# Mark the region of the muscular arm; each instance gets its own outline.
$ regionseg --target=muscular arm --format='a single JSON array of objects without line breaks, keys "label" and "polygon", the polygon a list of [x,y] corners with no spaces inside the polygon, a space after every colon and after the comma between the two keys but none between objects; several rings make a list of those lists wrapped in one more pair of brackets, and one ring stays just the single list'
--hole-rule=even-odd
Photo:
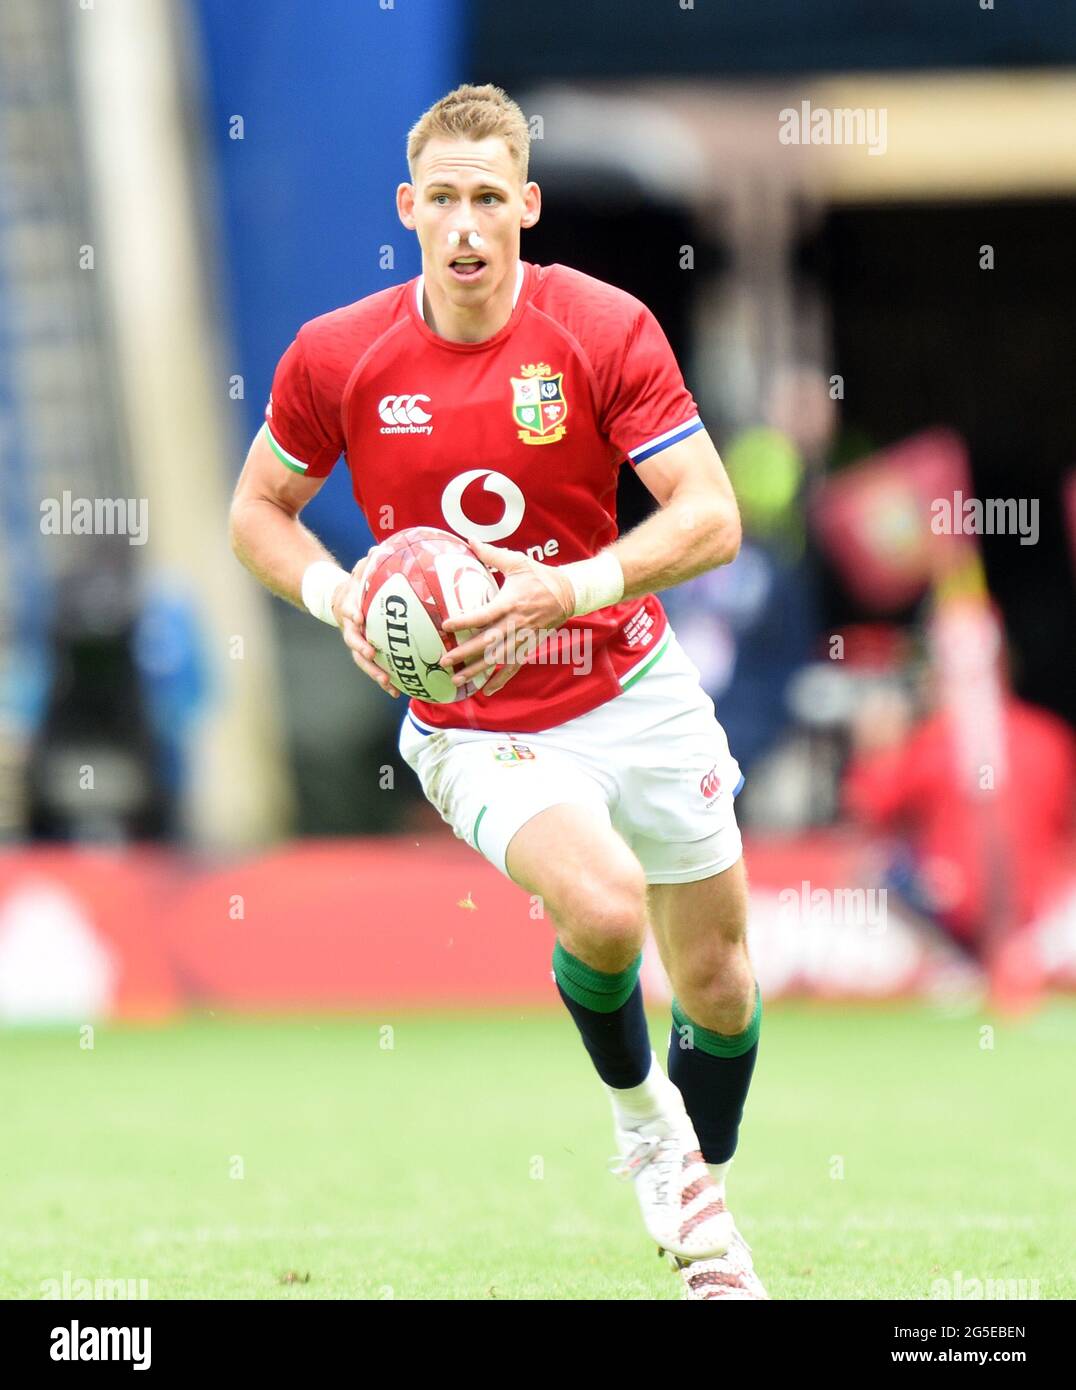
[{"label": "muscular arm", "polygon": [[[299,520],[299,512],[316,495],[326,480],[305,478],[281,465],[261,429],[252,443],[234,493],[229,517],[231,545],[238,559],[270,591],[305,611],[301,581],[308,566],[316,561],[335,563],[326,548]],[[363,558],[337,588],[332,601],[333,612],[356,665],[395,699],[398,693],[374,659],[374,649],[365,639],[360,616],[358,583],[366,562]]]},{"label": "muscular arm", "polygon": [[719,456],[706,430],[701,430],[638,466],[637,473],[660,505],[658,510],[610,547],[622,566],[625,579],[625,600],[673,587],[706,571],[732,561],[738,553],[741,537],[740,519],[733,491]]},{"label": "muscular arm", "polygon": [[235,490],[229,516],[230,539],[234,553],[244,566],[273,593],[302,609],[301,584],[304,570],[314,561],[334,559],[320,542],[298,519],[298,514],[323,486],[325,478],[309,479],[282,466],[265,437],[264,430],[259,430],[250,448]]}]

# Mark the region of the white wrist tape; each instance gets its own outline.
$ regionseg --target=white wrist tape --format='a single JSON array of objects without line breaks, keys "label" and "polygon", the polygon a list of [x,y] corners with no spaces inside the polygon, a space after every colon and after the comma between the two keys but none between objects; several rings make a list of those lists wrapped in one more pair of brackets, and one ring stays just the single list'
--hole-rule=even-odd
[{"label": "white wrist tape", "polygon": [[332,601],[339,584],[349,578],[349,573],[334,563],[327,561],[315,561],[304,570],[301,587],[301,596],[304,604],[313,616],[330,625],[339,626],[332,610]]},{"label": "white wrist tape", "polygon": [[560,567],[560,571],[566,575],[572,584],[576,599],[573,616],[582,616],[619,601],[623,595],[625,584],[621,563],[611,550],[605,550],[595,557]]}]

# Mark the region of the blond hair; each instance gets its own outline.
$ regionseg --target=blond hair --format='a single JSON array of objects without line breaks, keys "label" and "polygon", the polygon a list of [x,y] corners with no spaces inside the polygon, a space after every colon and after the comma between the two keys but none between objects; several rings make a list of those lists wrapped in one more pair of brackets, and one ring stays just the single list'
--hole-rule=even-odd
[{"label": "blond hair", "polygon": [[501,89],[491,84],[477,86],[464,84],[444,96],[424,113],[409,132],[407,144],[407,162],[413,178],[415,165],[428,141],[433,138],[481,140],[492,136],[504,139],[522,182],[526,182],[528,173],[530,134],[526,119],[520,107]]}]

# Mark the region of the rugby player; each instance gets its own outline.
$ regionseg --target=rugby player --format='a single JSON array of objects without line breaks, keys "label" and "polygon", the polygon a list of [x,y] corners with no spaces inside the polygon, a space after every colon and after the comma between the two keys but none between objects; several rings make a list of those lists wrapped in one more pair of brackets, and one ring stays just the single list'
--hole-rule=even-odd
[{"label": "rugby player", "polygon": [[[505,579],[494,602],[446,627],[474,630],[444,661],[458,683],[493,668],[482,691],[452,704],[411,701],[401,724],[399,751],[454,832],[542,904],[555,929],[555,982],[610,1100],[621,1175],[634,1183],[646,1229],[680,1274],[686,1299],[767,1297],[725,1201],[725,1188],[757,1052],[762,1004],[746,946],[746,878],[732,799],[743,782],[709,698],[654,594],[737,557],[741,529],[733,491],[662,330],[651,312],[630,294],[567,267],[521,262],[520,233],[540,218],[541,190],[528,176],[529,130],[520,108],[494,86],[461,86],[431,107],[411,130],[406,148],[411,179],[397,188],[397,214],[422,248],[422,274],[305,323],[278,363],[265,416],[237,484],[231,514],[232,545],[241,561],[273,592],[338,627],[360,670],[396,696],[364,635],[359,607],[364,558],[347,574],[298,518],[343,454],[356,499],[376,537],[421,524],[457,532]],[[674,992],[666,1075],[649,1041],[638,974],[649,922]],[[642,524],[618,540],[615,516],[617,470],[627,462],[660,504]],[[548,641],[566,629],[573,639],[551,651]],[[526,640],[545,633],[542,652]]]}]

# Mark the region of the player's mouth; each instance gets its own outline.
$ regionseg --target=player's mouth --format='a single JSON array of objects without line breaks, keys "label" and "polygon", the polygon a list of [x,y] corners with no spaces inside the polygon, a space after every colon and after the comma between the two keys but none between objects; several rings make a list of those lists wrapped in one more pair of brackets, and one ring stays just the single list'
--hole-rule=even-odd
[{"label": "player's mouth", "polygon": [[476,256],[455,257],[449,264],[449,270],[453,277],[461,281],[471,281],[480,278],[487,265],[483,258]]}]

